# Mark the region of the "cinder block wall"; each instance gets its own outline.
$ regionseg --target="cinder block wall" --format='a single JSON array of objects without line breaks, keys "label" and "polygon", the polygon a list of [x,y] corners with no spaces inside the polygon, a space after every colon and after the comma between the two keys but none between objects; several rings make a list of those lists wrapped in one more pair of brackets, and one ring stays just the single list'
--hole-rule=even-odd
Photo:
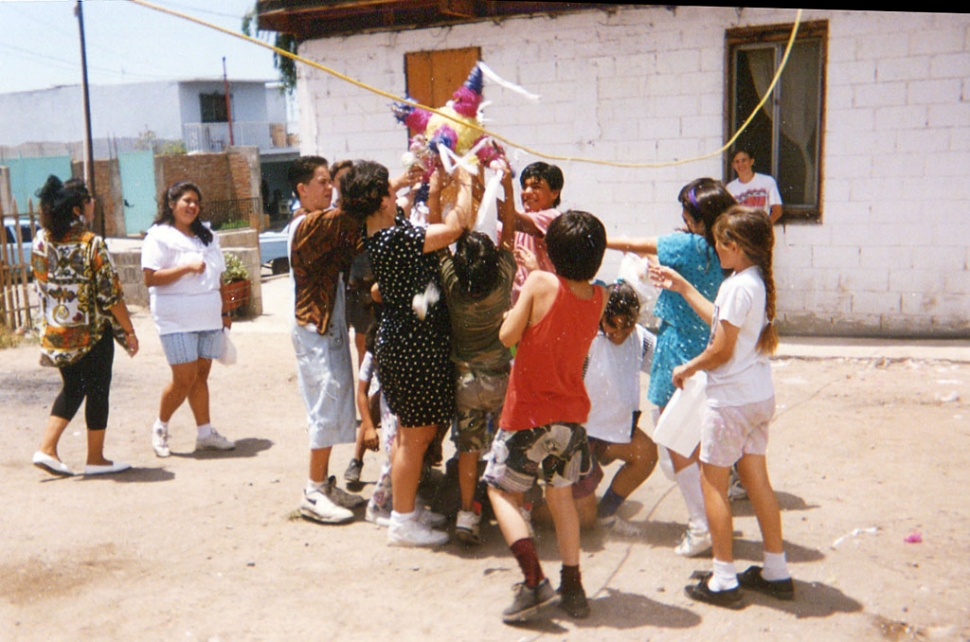
[{"label": "cinder block wall", "polygon": [[[788,334],[951,337],[970,336],[970,146],[970,17],[960,14],[829,11],[805,11],[803,19],[829,21],[821,225],[776,225],[775,267],[781,328]],[[386,91],[405,95],[404,55],[409,52],[479,46],[484,61],[501,75],[543,96],[537,105],[495,85],[485,84],[487,125],[506,138],[551,154],[625,162],[661,162],[694,157],[719,149],[724,138],[725,72],[725,31],[733,27],[792,23],[794,10],[650,6],[484,22],[445,28],[371,34],[303,43],[299,53]],[[722,178],[722,159],[714,158],[683,165],[643,169],[628,169],[559,160],[566,177],[562,206],[589,210],[603,218],[610,234],[663,235],[680,226],[679,188],[700,175]],[[390,114],[387,100],[313,69],[298,65],[302,152],[337,158],[373,158],[399,172],[407,135]],[[620,256],[610,251],[599,277],[613,280]],[[518,169],[538,158],[512,149],[513,162]]]}]

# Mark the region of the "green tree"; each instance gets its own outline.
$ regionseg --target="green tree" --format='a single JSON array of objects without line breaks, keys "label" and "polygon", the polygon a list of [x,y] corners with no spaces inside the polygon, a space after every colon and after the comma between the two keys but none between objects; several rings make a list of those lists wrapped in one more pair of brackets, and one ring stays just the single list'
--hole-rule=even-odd
[{"label": "green tree", "polygon": [[[281,92],[292,93],[296,86],[297,74],[295,60],[274,52],[274,65],[279,72],[281,84]],[[271,32],[259,31],[257,25],[257,7],[255,6],[243,16],[241,31],[248,36],[253,36],[252,31],[256,31],[256,37],[262,37],[268,40],[268,36]],[[274,45],[279,49],[296,54],[299,43],[294,35],[283,33],[275,32],[275,40]]]}]

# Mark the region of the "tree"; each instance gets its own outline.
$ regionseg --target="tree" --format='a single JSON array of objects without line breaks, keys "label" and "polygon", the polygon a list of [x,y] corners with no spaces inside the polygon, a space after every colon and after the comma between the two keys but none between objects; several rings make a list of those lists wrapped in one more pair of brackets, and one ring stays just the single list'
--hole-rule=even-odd
[{"label": "tree", "polygon": [[[296,86],[297,77],[295,60],[274,51],[274,65],[279,72],[281,84],[281,92],[292,93]],[[274,46],[279,49],[296,54],[299,43],[294,35],[290,34],[273,32],[275,36]],[[241,31],[246,35],[251,37],[254,28],[257,24],[257,7],[255,6],[243,16]],[[270,32],[256,30],[256,37],[268,38]]]}]

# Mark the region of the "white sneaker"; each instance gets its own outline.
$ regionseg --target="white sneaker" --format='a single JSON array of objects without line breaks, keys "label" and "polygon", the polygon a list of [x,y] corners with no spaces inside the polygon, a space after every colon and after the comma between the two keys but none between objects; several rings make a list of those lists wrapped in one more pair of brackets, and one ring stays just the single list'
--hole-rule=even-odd
[{"label": "white sneaker", "polygon": [[432,528],[438,528],[444,526],[448,519],[443,515],[425,508],[423,504],[419,503],[415,503],[415,511],[417,514],[417,519],[424,524]]},{"label": "white sneaker", "polygon": [[205,437],[197,437],[195,451],[213,450],[224,451],[233,450],[236,444],[226,438],[213,429],[209,435]]},{"label": "white sneaker", "polygon": [[327,524],[339,524],[351,521],[354,516],[351,511],[335,504],[326,493],[319,490],[308,492],[304,490],[300,508],[300,514],[305,517],[314,521]]},{"label": "white sneaker", "polygon": [[330,476],[324,486],[323,492],[327,494],[334,503],[342,507],[350,509],[355,508],[367,502],[365,498],[359,495],[348,493],[336,486],[336,476]]},{"label": "white sneaker", "polygon": [[152,429],[152,446],[157,457],[166,458],[170,456],[171,452],[168,443],[168,433],[167,428],[155,422]]},{"label": "white sneaker", "polygon": [[676,554],[686,557],[694,557],[702,554],[708,551],[712,548],[712,543],[710,534],[708,530],[696,530],[689,526],[675,550]]},{"label": "white sneaker", "polygon": [[455,533],[457,537],[465,545],[480,544],[481,540],[480,535],[480,529],[481,515],[471,511],[460,510],[457,515]]},{"label": "white sneaker", "polygon": [[382,510],[375,502],[369,501],[365,511],[365,519],[367,522],[375,524],[380,527],[388,527],[391,515],[389,510]]},{"label": "white sneaker", "polygon": [[404,522],[397,523],[392,519],[389,525],[387,542],[389,546],[414,547],[432,547],[444,544],[448,541],[449,537],[446,532],[434,530],[417,518],[413,518]]},{"label": "white sneaker", "polygon": [[642,534],[639,527],[615,515],[597,519],[597,525],[601,528],[608,531],[612,534],[624,537],[636,537]]}]

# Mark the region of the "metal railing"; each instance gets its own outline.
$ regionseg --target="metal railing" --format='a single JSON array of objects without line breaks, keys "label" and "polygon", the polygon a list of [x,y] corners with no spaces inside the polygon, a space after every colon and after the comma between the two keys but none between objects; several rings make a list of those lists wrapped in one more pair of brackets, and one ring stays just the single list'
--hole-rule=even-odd
[{"label": "metal railing", "polygon": [[[255,122],[233,122],[233,141],[236,146],[257,146],[261,151],[286,148],[290,146],[286,123],[262,121]],[[229,123],[184,123],[183,128],[183,138],[187,151],[208,152],[221,152],[230,146]]]},{"label": "metal railing", "polygon": [[260,198],[251,198],[247,199],[236,199],[217,201],[204,201],[201,215],[202,219],[211,222],[213,230],[228,229],[250,227],[250,216],[254,214],[260,216],[262,215],[262,206]]}]

